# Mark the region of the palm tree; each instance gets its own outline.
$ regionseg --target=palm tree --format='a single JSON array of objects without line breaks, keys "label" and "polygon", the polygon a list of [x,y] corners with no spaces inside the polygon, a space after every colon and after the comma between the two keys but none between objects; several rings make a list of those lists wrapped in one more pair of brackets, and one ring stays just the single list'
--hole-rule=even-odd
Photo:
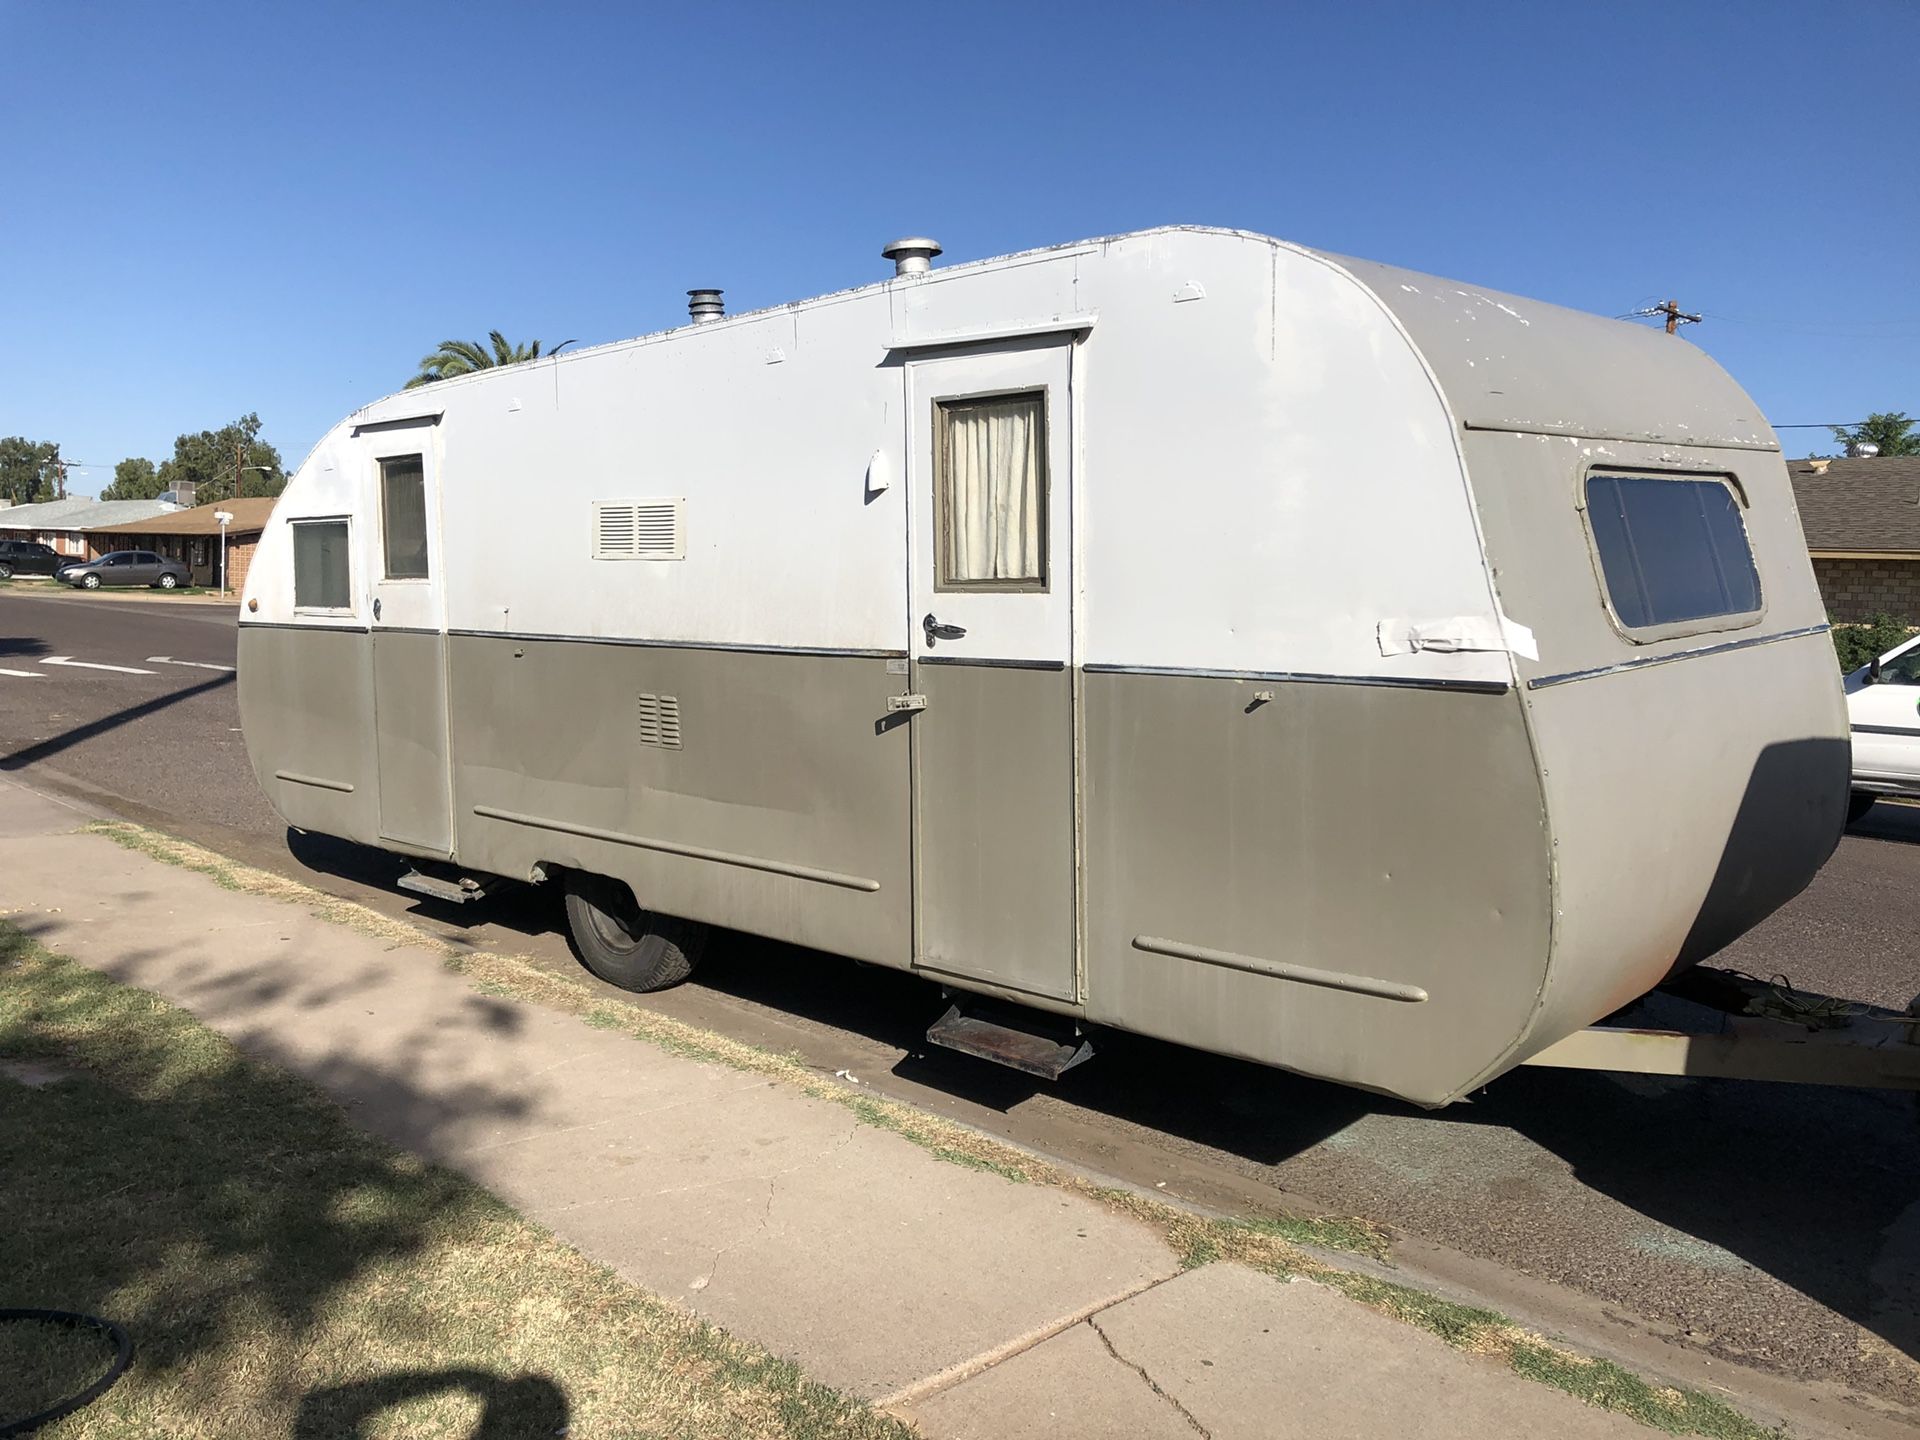
[{"label": "palm tree", "polygon": [[510,345],[499,330],[489,332],[491,352],[476,341],[444,340],[436,350],[421,359],[419,372],[404,388],[411,388],[493,367],[518,363],[538,358],[541,353],[541,342],[536,340],[530,344]]}]

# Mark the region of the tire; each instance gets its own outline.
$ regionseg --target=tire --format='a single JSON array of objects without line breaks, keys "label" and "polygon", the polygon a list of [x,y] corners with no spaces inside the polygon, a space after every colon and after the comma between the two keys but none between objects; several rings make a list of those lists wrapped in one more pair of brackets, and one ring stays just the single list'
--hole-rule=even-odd
[{"label": "tire", "polygon": [[102,584],[99,574],[90,574],[84,576],[80,583],[82,587],[88,590],[97,590]]},{"label": "tire", "polygon": [[685,980],[698,963],[707,945],[709,926],[659,914],[642,908],[627,884],[582,872],[570,872],[566,881],[566,908],[571,935],[584,965],[598,977],[624,989],[644,993],[668,988]]},{"label": "tire", "polygon": [[169,573],[161,575],[155,583],[158,589],[169,590],[176,588],[178,581],[174,575]]},{"label": "tire", "polygon": [[0,562],[0,580],[7,580],[12,578],[14,573],[12,566],[4,562]]},{"label": "tire", "polygon": [[1849,798],[1847,813],[1847,824],[1851,826],[1863,818],[1872,807],[1878,797],[1872,792],[1852,791]]}]

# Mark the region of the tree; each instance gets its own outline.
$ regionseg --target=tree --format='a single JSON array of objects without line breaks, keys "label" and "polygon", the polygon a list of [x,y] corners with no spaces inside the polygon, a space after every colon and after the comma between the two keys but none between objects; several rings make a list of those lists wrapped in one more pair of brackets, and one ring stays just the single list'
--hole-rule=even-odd
[{"label": "tree", "polygon": [[166,487],[161,483],[154,463],[148,459],[133,457],[120,462],[115,466],[113,482],[102,490],[99,496],[101,500],[127,500],[156,498]]},{"label": "tree", "polygon": [[31,442],[20,436],[0,438],[0,498],[9,498],[16,504],[27,504],[56,498],[62,490],[58,444],[54,442]]},{"label": "tree", "polygon": [[408,389],[485,369],[537,359],[541,352],[541,342],[536,340],[528,344],[510,345],[499,330],[489,332],[491,351],[477,342],[454,340],[442,341],[437,350],[421,358],[419,373],[406,384]]},{"label": "tree", "polygon": [[156,495],[192,482],[196,487],[196,502],[202,504],[242,496],[278,496],[287,482],[278,449],[258,439],[261,423],[257,414],[250,413],[219,430],[178,435],[173,457],[158,466]]},{"label": "tree", "polygon": [[1876,445],[1880,456],[1920,456],[1920,434],[1911,433],[1917,422],[1902,412],[1874,412],[1858,425],[1851,427],[1831,426],[1836,441],[1850,447],[1864,442]]}]

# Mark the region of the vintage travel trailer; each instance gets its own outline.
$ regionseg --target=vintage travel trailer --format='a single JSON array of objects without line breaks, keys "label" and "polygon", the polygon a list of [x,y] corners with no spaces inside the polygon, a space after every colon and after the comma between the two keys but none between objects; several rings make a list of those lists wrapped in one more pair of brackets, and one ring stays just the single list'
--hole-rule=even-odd
[{"label": "vintage travel trailer", "polygon": [[[889,245],[897,272],[862,288],[732,317],[699,291],[688,326],[390,395],[341,421],[298,469],[264,534],[242,597],[239,680],[245,735],[262,787],[289,825],[399,851],[454,897],[501,877],[563,885],[582,958],[616,982],[646,989],[682,978],[717,925],[925,974],[964,998],[957,1019],[1005,1037],[1027,1015],[1078,1033],[1118,1027],[1438,1106],[1608,1015],[1745,931],[1802,888],[1836,845],[1848,799],[1848,724],[1824,617],[1775,436],[1748,396],[1696,347],[1663,333],[1251,234],[1182,226],[944,267],[931,240]],[[980,1021],[965,997],[1021,1007]]]}]

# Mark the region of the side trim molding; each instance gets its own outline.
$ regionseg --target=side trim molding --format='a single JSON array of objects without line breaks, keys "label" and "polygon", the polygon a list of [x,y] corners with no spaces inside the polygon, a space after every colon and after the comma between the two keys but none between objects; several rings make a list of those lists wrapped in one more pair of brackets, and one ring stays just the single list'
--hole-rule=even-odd
[{"label": "side trim molding", "polygon": [[1150,936],[1136,936],[1132,942],[1134,949],[1263,976],[1405,1003],[1421,1003],[1430,999],[1428,991],[1420,987],[1365,976],[1329,971],[1196,946]]},{"label": "side trim molding", "polygon": [[476,816],[668,854],[766,872],[868,893],[880,891],[880,882],[868,878],[684,844],[520,813],[483,805],[472,807]]},{"label": "side trim molding", "polygon": [[1086,674],[1119,674],[1173,677],[1217,678],[1289,684],[1322,684],[1451,691],[1465,693],[1498,695],[1507,693],[1512,686],[1501,680],[1474,680],[1421,677],[1343,675],[1306,672],[1273,672],[1116,664],[1089,663],[1081,667]]},{"label": "side trim molding", "polygon": [[1850,726],[1850,731],[1856,734],[1920,736],[1920,728],[1855,724]]},{"label": "side trim molding", "polygon": [[275,771],[275,778],[287,782],[342,793],[353,793],[356,787],[351,783],[320,777],[311,776],[284,770]]},{"label": "side trim molding", "polygon": [[1750,637],[1664,654],[1643,656],[1601,667],[1531,678],[1527,682],[1528,689],[1537,689],[1609,675],[1630,670],[1735,651],[1829,632],[1830,626],[1825,623],[1767,635]]},{"label": "side trim molding", "polygon": [[916,663],[926,665],[1014,669],[1059,672],[1066,670],[1065,661],[1051,660],[996,658],[978,658],[966,656],[943,656],[921,655]]},{"label": "side trim molding", "polygon": [[721,642],[525,632],[460,628],[448,628],[448,636],[520,642],[561,642],[647,648],[834,658],[864,658],[897,659],[907,657],[905,649],[878,649],[740,644]]}]

